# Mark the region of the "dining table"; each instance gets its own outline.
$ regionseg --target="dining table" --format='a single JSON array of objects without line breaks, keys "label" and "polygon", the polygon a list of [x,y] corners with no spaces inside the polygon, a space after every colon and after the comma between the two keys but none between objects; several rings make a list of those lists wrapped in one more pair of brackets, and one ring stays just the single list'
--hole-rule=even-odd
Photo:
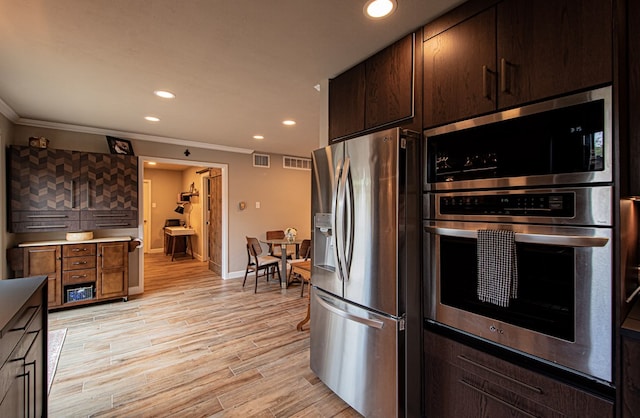
[{"label": "dining table", "polygon": [[276,245],[280,245],[281,249],[281,266],[280,270],[281,278],[281,288],[286,289],[288,285],[287,280],[287,252],[286,250],[288,245],[295,245],[295,255],[297,259],[299,256],[299,247],[303,240],[296,238],[292,240],[285,238],[278,239],[260,239],[261,242],[272,246]]}]

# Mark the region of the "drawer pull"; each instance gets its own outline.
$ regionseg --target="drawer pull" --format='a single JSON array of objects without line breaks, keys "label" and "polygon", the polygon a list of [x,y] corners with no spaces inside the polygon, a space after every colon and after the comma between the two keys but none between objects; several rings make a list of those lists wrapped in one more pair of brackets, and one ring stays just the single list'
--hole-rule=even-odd
[{"label": "drawer pull", "polygon": [[89,263],[86,261],[76,261],[78,262],[73,262],[72,265],[83,265]]},{"label": "drawer pull", "polygon": [[504,374],[498,371],[483,365],[463,355],[458,355],[457,358],[493,374],[517,384],[536,393],[540,394],[544,393],[542,389],[538,387],[533,386],[518,380]]},{"label": "drawer pull", "polygon": [[63,228],[67,228],[67,225],[43,225],[41,226],[26,226],[26,229],[50,229]]},{"label": "drawer pull", "polygon": [[105,224],[99,223],[95,225],[99,227],[103,227],[122,226],[129,226],[129,223],[127,222],[122,222],[118,223],[107,223]]},{"label": "drawer pull", "polygon": [[70,251],[74,252],[87,251],[89,250],[85,247],[81,249],[77,248],[74,248]]},{"label": "drawer pull", "polygon": [[95,218],[125,218],[129,215],[123,214],[97,214],[92,216]]},{"label": "drawer pull", "polygon": [[10,329],[10,332],[17,331],[23,331],[27,329],[32,320],[35,316],[39,309],[39,306],[29,306],[20,318],[18,323],[14,327]]},{"label": "drawer pull", "polygon": [[28,215],[27,218],[32,219],[43,219],[62,218],[68,218],[68,216],[63,214],[59,214],[61,215]]},{"label": "drawer pull", "polygon": [[85,278],[88,276],[85,274],[81,275],[72,275],[71,278],[74,279]]},{"label": "drawer pull", "polygon": [[537,416],[530,413],[486,391],[480,388],[479,388],[463,379],[459,379],[459,383],[460,383],[473,390],[517,412],[525,416],[532,418],[538,418]]}]

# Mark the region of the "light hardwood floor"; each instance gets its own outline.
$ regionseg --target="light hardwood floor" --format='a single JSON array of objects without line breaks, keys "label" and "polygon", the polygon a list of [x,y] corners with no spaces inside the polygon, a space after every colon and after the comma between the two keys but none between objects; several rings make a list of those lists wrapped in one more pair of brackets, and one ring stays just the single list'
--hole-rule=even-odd
[{"label": "light hardwood floor", "polygon": [[242,279],[223,280],[206,269],[206,263],[187,259],[177,259],[173,262],[164,254],[146,254],[145,259],[145,294],[130,297],[128,302],[117,302],[49,313],[49,329],[68,328],[49,399],[49,416],[56,417],[114,416],[121,417],[223,417],[355,417],[360,416],[326,387],[309,368],[309,330],[298,332],[295,325],[305,316],[307,298],[301,298],[298,285],[282,292],[276,280],[259,279],[258,294],[253,294],[253,275],[248,278],[246,287],[242,289]]}]

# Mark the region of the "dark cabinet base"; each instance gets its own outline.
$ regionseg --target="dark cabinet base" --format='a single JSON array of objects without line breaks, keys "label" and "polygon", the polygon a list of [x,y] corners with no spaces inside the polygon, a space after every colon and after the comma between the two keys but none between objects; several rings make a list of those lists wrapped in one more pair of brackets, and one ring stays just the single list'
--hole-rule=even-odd
[{"label": "dark cabinet base", "polygon": [[425,331],[424,339],[425,349],[425,407],[426,417],[535,417],[581,416],[614,417],[614,401],[606,399],[478,350],[430,331]]}]

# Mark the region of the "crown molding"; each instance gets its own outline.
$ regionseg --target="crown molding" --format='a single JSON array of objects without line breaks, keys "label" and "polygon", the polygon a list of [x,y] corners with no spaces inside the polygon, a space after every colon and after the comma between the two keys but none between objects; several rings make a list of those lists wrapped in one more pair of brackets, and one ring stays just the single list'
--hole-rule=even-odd
[{"label": "crown molding", "polygon": [[[21,125],[62,130],[99,135],[122,137],[127,139],[131,139],[190,147],[243,154],[250,154],[255,151],[252,149],[240,148],[180,139],[174,138],[150,135],[83,126],[77,125],[53,122],[22,118],[16,116],[16,120],[11,120],[16,124]],[[2,110],[0,105],[0,112]]]},{"label": "crown molding", "polygon": [[15,123],[21,125],[64,130],[85,133],[100,135],[106,135],[146,141],[206,149],[244,154],[251,154],[255,150],[236,147],[231,147],[194,141],[166,137],[142,134],[104,129],[61,123],[19,118]]},{"label": "crown molding", "polygon": [[15,123],[19,119],[19,115],[5,102],[0,98],[0,113],[3,115],[12,122]]}]

